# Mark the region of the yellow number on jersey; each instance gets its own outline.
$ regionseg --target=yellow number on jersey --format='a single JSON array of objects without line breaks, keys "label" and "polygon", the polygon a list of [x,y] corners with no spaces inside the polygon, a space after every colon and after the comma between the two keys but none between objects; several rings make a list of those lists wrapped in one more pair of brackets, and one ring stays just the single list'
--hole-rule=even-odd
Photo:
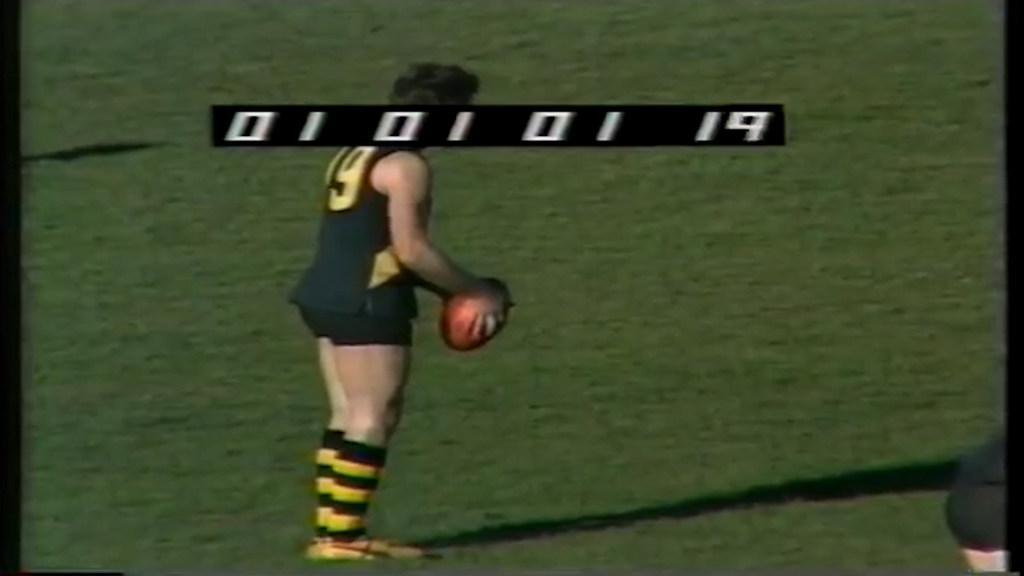
[{"label": "yellow number on jersey", "polygon": [[374,151],[372,147],[343,148],[335,157],[329,165],[326,177],[326,184],[328,192],[327,210],[335,212],[347,210],[355,205],[363,188],[366,184],[367,172]]}]

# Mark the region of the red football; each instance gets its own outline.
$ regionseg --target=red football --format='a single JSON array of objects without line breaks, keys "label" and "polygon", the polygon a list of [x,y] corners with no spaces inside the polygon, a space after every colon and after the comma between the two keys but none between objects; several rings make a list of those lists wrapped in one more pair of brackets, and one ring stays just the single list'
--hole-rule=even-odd
[{"label": "red football", "polygon": [[482,299],[472,295],[457,295],[447,300],[443,307],[440,319],[440,331],[442,339],[449,348],[458,351],[469,351],[477,349],[483,346],[495,337],[502,327],[501,325],[489,336],[478,338],[471,331],[473,322],[481,312]]}]

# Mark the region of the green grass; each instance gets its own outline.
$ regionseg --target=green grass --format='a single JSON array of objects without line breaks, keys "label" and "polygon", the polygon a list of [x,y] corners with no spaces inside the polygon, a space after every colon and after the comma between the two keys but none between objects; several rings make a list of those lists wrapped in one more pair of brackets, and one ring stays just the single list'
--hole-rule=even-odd
[{"label": "green grass", "polygon": [[[25,6],[25,151],[31,155],[116,142],[160,144],[132,152],[26,163],[28,356],[25,554],[31,568],[299,570],[311,520],[311,455],[326,414],[312,346],[285,296],[311,255],[321,172],[331,152],[211,150],[206,107],[229,102],[376,103],[398,69],[415,60],[455,61],[471,67],[483,78],[482,103],[778,101],[787,105],[790,145],[772,150],[458,151],[436,154],[439,241],[472,268],[509,279],[520,305],[508,330],[485,352],[464,356],[443,351],[432,329],[437,307],[426,299],[407,414],[373,521],[397,538],[435,540],[511,526],[612,515],[807,478],[843,477],[861,470],[947,460],[987,431],[993,410],[997,181],[998,25],[988,4],[963,0],[874,1],[762,0],[595,2],[560,1],[192,2],[51,0]],[[932,489],[893,494],[878,486],[862,498],[727,509],[712,513],[453,548],[442,565],[541,567],[959,567],[954,547],[941,522],[942,493]]]}]

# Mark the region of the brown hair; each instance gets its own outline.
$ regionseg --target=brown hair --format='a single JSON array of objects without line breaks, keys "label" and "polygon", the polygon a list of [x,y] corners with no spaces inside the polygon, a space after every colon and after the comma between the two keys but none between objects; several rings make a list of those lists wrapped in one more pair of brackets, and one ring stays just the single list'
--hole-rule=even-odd
[{"label": "brown hair", "polygon": [[418,63],[412,65],[394,81],[389,98],[391,104],[420,106],[421,105],[466,105],[471,103],[479,88],[479,80],[476,75],[456,65],[444,65],[433,63]]}]

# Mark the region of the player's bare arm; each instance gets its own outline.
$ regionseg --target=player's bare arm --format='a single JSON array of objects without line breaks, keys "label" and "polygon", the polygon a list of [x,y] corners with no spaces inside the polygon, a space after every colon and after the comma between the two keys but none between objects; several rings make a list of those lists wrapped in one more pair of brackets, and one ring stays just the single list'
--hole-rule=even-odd
[{"label": "player's bare arm", "polygon": [[392,247],[396,256],[403,266],[448,294],[456,294],[473,292],[487,295],[489,307],[481,319],[481,330],[491,331],[495,321],[501,323],[507,302],[505,295],[486,282],[468,272],[457,264],[430,240],[428,232],[429,209],[431,188],[431,173],[428,164],[418,155],[406,152],[396,152],[381,160],[374,168],[370,177],[372,186],[387,196]]}]

